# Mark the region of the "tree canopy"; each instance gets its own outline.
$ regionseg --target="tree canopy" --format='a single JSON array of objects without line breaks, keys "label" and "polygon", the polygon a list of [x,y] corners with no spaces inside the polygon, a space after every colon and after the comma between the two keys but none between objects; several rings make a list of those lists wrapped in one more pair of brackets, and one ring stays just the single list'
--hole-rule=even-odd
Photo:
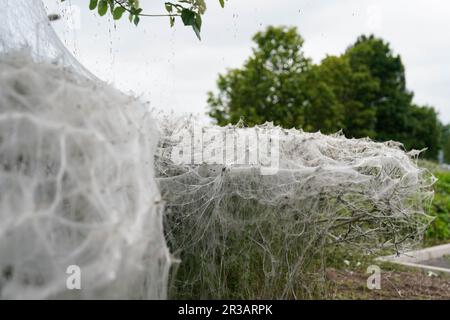
[{"label": "tree canopy", "polygon": [[220,124],[235,123],[243,118],[248,125],[260,124],[269,121],[287,128],[295,127],[310,131],[334,132],[342,129],[346,136],[355,138],[368,137],[381,141],[394,140],[402,142],[407,149],[419,149],[428,148],[424,155],[429,158],[436,158],[443,142],[441,138],[442,126],[434,109],[429,106],[418,106],[413,103],[413,93],[406,88],[405,69],[400,56],[393,53],[388,43],[372,35],[359,37],[341,56],[328,56],[318,64],[313,64],[303,51],[304,40],[295,28],[272,26],[254,36],[255,47],[251,55],[241,68],[231,69],[220,75],[217,81],[218,92],[208,92],[209,115]]},{"label": "tree canopy", "polygon": [[310,61],[303,56],[302,48],[303,40],[294,28],[274,28],[270,27],[264,32],[257,33],[253,38],[257,45],[252,55],[245,64],[243,68],[231,70],[226,75],[220,75],[218,80],[219,94],[214,96],[211,92],[208,99],[211,108],[211,114],[221,124],[238,121],[243,116],[249,124],[256,124],[271,120],[283,126],[292,126],[303,121],[301,110],[297,107],[306,101],[302,86],[304,70],[309,69]]}]

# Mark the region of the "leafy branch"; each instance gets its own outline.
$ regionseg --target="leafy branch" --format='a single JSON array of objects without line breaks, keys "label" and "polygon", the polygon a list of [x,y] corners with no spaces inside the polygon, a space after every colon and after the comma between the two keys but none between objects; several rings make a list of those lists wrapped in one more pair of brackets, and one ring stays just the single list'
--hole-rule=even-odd
[{"label": "leafy branch", "polygon": [[[200,34],[202,25],[202,16],[206,10],[206,5],[205,0],[175,0],[175,2],[165,2],[164,5],[166,13],[162,14],[156,14],[144,13],[140,5],[139,0],[90,0],[89,7],[90,10],[96,10],[100,16],[104,16],[109,10],[112,15],[114,20],[118,20],[122,18],[125,13],[127,13],[130,21],[137,26],[140,21],[140,17],[168,17],[169,19],[170,26],[173,27],[175,23],[175,19],[179,16],[185,26],[191,26],[199,40],[201,40]],[[222,8],[225,6],[225,0],[218,0]]]}]

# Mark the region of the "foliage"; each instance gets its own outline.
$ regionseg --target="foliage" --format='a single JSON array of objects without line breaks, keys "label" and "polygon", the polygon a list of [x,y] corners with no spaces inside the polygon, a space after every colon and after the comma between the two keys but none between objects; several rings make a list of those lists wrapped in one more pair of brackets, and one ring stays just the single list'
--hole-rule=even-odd
[{"label": "foliage", "polygon": [[[368,71],[363,69],[357,70],[352,69],[348,57],[344,55],[339,57],[331,56],[324,59],[321,64],[317,66],[322,80],[332,92],[336,100],[341,105],[340,118],[335,118],[335,123],[341,126],[337,129],[343,129],[347,137],[375,137],[376,111],[370,102],[372,101],[379,86],[378,82],[372,78]],[[309,82],[308,85],[314,88],[314,83]],[[312,130],[318,130],[322,128],[318,126]]]},{"label": "foliage", "polygon": [[[180,17],[184,25],[192,27],[197,37],[200,39],[200,34],[202,23],[202,16],[206,10],[206,5],[205,0],[177,0],[174,2],[165,2],[164,4],[167,14],[152,14],[144,13],[139,0],[90,0],[89,5],[90,10],[97,10],[99,15],[103,16],[110,10],[114,20],[118,20],[121,19],[124,13],[128,13],[130,22],[132,22],[137,26],[140,20],[140,17],[169,17],[170,26],[174,25],[176,17]],[[223,8],[225,4],[224,0],[218,0],[222,8]]]},{"label": "foliage", "polygon": [[374,108],[376,112],[376,139],[383,141],[391,140],[403,142],[407,149],[428,149],[424,154],[425,158],[437,159],[440,143],[440,123],[435,110],[428,106],[418,106],[412,103],[413,93],[406,89],[405,69],[400,56],[393,53],[388,43],[371,35],[359,37],[354,45],[348,49],[345,55],[349,58],[351,66],[354,71],[368,71],[372,80],[378,82],[378,87],[371,98],[365,101],[366,106]]},{"label": "foliage", "polygon": [[441,143],[443,150],[444,159],[443,159],[445,163],[450,163],[450,124],[446,125],[441,127]]},{"label": "foliage", "polygon": [[302,50],[303,40],[294,28],[279,28],[269,27],[266,31],[257,33],[253,39],[257,46],[253,50],[253,54],[246,62],[243,68],[230,70],[227,74],[219,76],[218,82],[219,92],[217,96],[209,93],[208,102],[211,107],[211,116],[218,120],[218,124],[235,123],[242,117],[251,125],[262,123],[273,120],[275,124],[287,127],[292,127],[303,120],[303,115],[298,107],[306,102],[305,93],[302,89],[302,84],[305,80],[302,73],[309,68],[310,61],[304,57]]},{"label": "foliage", "polygon": [[226,74],[220,75],[217,83],[218,93],[208,92],[209,114],[221,125],[238,122],[242,117],[250,125],[272,121],[276,124],[286,127],[300,127],[307,131],[333,132],[342,129],[347,137],[369,137],[380,141],[395,140],[404,143],[406,149],[428,149],[423,156],[436,160],[441,144],[441,124],[434,109],[428,106],[418,106],[412,103],[413,94],[406,89],[405,69],[400,56],[393,53],[388,43],[373,36],[362,36],[340,56],[329,56],[315,66],[303,53],[302,48],[304,41],[295,28],[278,27],[269,27],[266,31],[257,33],[253,40],[257,44],[252,54],[242,68],[229,70]]},{"label": "foliage", "polygon": [[412,94],[406,89],[405,72],[403,64],[399,55],[394,55],[387,43],[373,36],[362,36],[357,39],[356,43],[347,50],[345,54],[349,59],[352,70],[368,72],[373,80],[378,82],[378,87],[373,96],[369,101],[362,101],[368,104],[376,110],[376,138],[384,141],[391,140],[402,141],[406,132],[408,119],[407,115],[412,102]]},{"label": "foliage", "polygon": [[401,139],[407,149],[411,149],[413,148],[418,150],[427,149],[424,153],[424,157],[430,159],[437,159],[438,154],[441,144],[441,138],[442,124],[439,122],[437,114],[433,107],[412,105],[409,109],[406,127],[407,129],[404,135]]},{"label": "foliage", "polygon": [[440,171],[434,173],[438,180],[435,186],[435,196],[432,205],[430,214],[435,217],[435,219],[427,230],[426,237],[427,242],[431,243],[442,242],[450,240],[450,171]]},{"label": "foliage", "polygon": [[[248,136],[249,130],[240,126],[198,126],[189,117],[176,119],[172,114],[159,118],[161,136],[155,159],[156,176],[165,206],[166,239],[171,250],[181,261],[173,281],[171,297],[184,298],[218,298],[239,299],[309,297],[323,274],[322,262],[328,247],[346,246],[348,250],[372,253],[379,249],[402,251],[420,242],[430,219],[423,210],[431,201],[431,175],[426,170],[419,170],[410,157],[396,147],[362,139],[347,139],[341,135],[328,135],[276,128],[268,124],[254,128],[258,138],[270,133],[270,139],[277,139],[278,170],[267,177],[259,168],[263,162],[251,166],[244,158],[250,159],[252,154],[264,157],[263,145]],[[193,163],[191,157],[182,161],[173,157],[181,152],[191,154],[192,139],[201,140],[193,154],[202,155]],[[234,152],[235,148],[248,154],[243,158]],[[233,154],[239,158],[225,162]],[[214,132],[213,139],[207,132]]]}]

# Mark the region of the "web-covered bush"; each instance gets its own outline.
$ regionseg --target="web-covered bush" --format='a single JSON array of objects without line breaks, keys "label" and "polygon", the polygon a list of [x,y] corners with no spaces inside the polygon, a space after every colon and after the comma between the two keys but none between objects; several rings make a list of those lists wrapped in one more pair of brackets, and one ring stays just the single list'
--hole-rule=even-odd
[{"label": "web-covered bush", "polygon": [[[0,56],[0,298],[165,298],[169,259],[162,228],[162,207],[158,204],[160,196],[154,179],[153,156],[158,137],[155,123],[150,117],[145,105],[98,81],[90,80],[55,65],[35,62],[26,52],[13,52]],[[67,290],[67,269],[71,264],[81,268],[81,290]]]},{"label": "web-covered bush", "polygon": [[[418,243],[429,220],[423,209],[431,200],[434,177],[414,162],[415,153],[406,154],[399,144],[347,139],[339,134],[329,136],[295,130],[285,130],[268,124],[254,128],[258,137],[275,137],[268,144],[276,142],[277,164],[266,167],[266,159],[274,159],[272,152],[248,164],[237,161],[216,162],[222,150],[225,156],[236,147],[226,141],[236,141],[250,129],[239,126],[201,126],[199,132],[212,131],[230,139],[204,138],[200,151],[194,147],[197,127],[188,119],[171,116],[159,118],[159,133],[145,105],[95,78],[69,54],[50,26],[41,2],[25,0],[10,1],[0,0],[0,199],[0,298],[165,298],[167,293],[169,269],[172,261],[166,242],[177,259],[169,285],[171,298],[300,298],[313,296],[323,277],[323,256],[328,248],[343,245],[372,252],[380,248],[389,248],[398,252]],[[81,269],[81,290],[70,290],[66,287],[67,271],[72,264]],[[202,161],[180,162],[180,150],[187,151],[183,155]],[[250,159],[255,145],[249,144],[242,161]],[[163,214],[160,193],[166,204]],[[192,134],[192,141],[179,139]]]},{"label": "web-covered bush", "polygon": [[[69,53],[51,27],[41,0],[0,0],[0,175],[0,299],[105,298],[165,298],[170,259],[163,232],[160,196],[154,178],[153,158],[158,138],[156,124],[150,116],[146,105],[122,93],[93,76]],[[69,290],[67,283],[73,271],[73,264],[81,271],[81,290]]]},{"label": "web-covered bush", "polygon": [[[428,171],[417,167],[413,158],[416,153],[406,154],[397,143],[377,143],[367,139],[348,139],[340,134],[326,136],[320,133],[308,133],[293,129],[285,130],[268,124],[255,128],[279,138],[279,170],[270,175],[262,174],[259,165],[214,164],[208,158],[214,148],[222,149],[223,139],[203,139],[203,163],[175,163],[173,153],[183,143],[196,142],[194,130],[222,132],[231,136],[240,134],[247,129],[240,126],[203,126],[200,130],[188,119],[163,116],[160,120],[162,134],[156,159],[156,175],[166,206],[166,236],[172,251],[180,260],[177,274],[173,278],[171,292],[173,297],[195,298],[289,298],[312,297],[323,276],[323,255],[326,249],[340,244],[370,252],[385,248],[401,252],[419,242],[430,219],[424,212],[424,207],[431,201],[434,178]],[[190,136],[194,139],[181,142],[180,137]],[[247,144],[247,152],[257,146]],[[226,152],[234,147],[225,145]]]}]

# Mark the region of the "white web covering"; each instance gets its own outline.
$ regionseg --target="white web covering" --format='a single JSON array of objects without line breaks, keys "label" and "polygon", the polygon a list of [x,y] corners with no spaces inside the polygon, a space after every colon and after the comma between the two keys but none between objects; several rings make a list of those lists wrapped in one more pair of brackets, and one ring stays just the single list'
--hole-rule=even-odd
[{"label": "white web covering", "polygon": [[[158,204],[160,197],[154,178],[153,157],[158,137],[156,127],[145,106],[138,101],[95,79],[68,54],[49,25],[41,2],[28,0],[0,1],[0,138],[0,298],[9,299],[34,298],[165,298],[170,260],[163,233],[162,220],[162,207]],[[71,264],[81,268],[81,290],[68,290],[65,283],[69,276],[66,271]]]},{"label": "white web covering", "polygon": [[[424,212],[424,207],[431,202],[434,177],[425,170],[417,167],[411,155],[406,154],[397,143],[377,143],[367,139],[347,139],[342,135],[324,135],[320,133],[307,133],[294,129],[286,130],[267,124],[257,127],[258,134],[266,133],[278,140],[279,170],[270,175],[262,174],[260,165],[226,164],[212,164],[221,158],[215,157],[237,149],[233,143],[227,144],[248,129],[238,125],[225,127],[205,126],[199,128],[188,119],[175,119],[171,116],[161,117],[162,134],[156,159],[157,177],[166,206],[167,237],[172,250],[181,260],[178,277],[174,283],[174,295],[182,297],[223,298],[278,298],[295,297],[300,291],[305,297],[312,296],[313,283],[319,283],[323,270],[322,265],[310,266],[318,260],[326,263],[326,249],[340,244],[372,252],[381,248],[389,248],[400,252],[418,243],[430,219]],[[175,161],[179,150],[189,150],[191,141],[203,141],[202,163],[183,163]],[[247,155],[258,145],[247,143]],[[192,147],[195,157],[199,158],[200,148]],[[195,131],[203,132],[203,139],[195,137]],[[209,138],[208,131],[217,133],[213,139]],[[191,135],[194,139],[179,139]]]},{"label": "white web covering", "polygon": [[0,10],[0,52],[7,52],[18,49],[27,48],[35,61],[52,61],[60,66],[69,67],[79,74],[89,78],[95,77],[79,63],[69,52],[60,40],[51,26],[41,0],[1,0],[2,10]]},{"label": "white web covering", "polygon": [[[225,136],[224,140],[204,138],[200,153],[188,143],[180,146],[179,137],[193,129],[189,118],[160,117],[160,134],[144,105],[99,81],[81,66],[66,50],[50,27],[41,2],[36,0],[0,0],[0,205],[0,298],[166,298],[170,259],[165,237],[180,262],[172,277],[170,297],[196,298],[275,298],[312,296],[323,275],[327,249],[341,244],[373,251],[379,248],[389,248],[400,251],[418,242],[429,220],[423,209],[432,197],[433,176],[417,167],[411,154],[407,154],[395,143],[376,143],[366,139],[350,140],[338,134],[329,136],[295,130],[284,130],[267,124],[256,128],[258,134],[276,136],[279,156],[276,171],[262,175],[260,164],[220,163],[218,154],[230,152],[236,148],[225,143],[227,134],[234,141],[249,130],[238,126],[200,128],[200,132],[212,130]],[[66,290],[66,271],[69,265],[78,265],[82,272],[82,290]],[[174,161],[175,150],[195,150],[191,158],[200,158],[201,162],[187,163]],[[164,238],[160,197],[154,175],[166,205]],[[249,144],[249,155],[254,146]]]}]

